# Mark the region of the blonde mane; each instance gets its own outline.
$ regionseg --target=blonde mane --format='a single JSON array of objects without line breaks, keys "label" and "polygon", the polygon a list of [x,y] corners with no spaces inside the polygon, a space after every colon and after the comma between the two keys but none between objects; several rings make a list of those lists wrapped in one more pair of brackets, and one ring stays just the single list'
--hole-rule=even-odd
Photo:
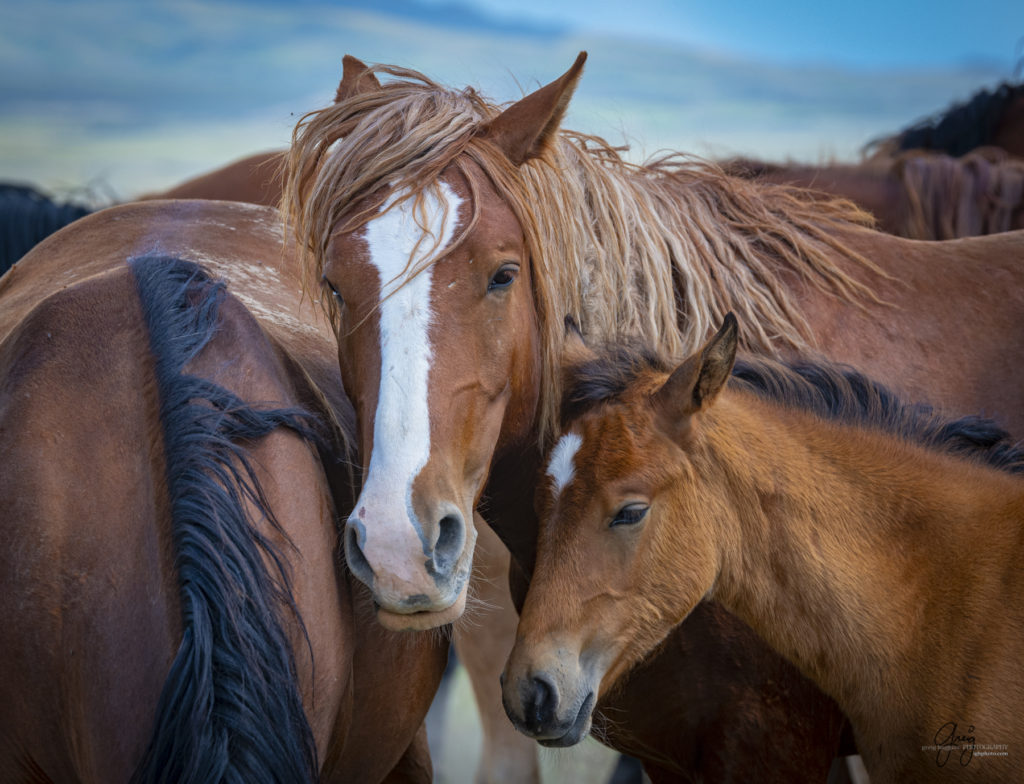
[{"label": "blonde mane", "polygon": [[1024,161],[1014,159],[996,148],[988,148],[985,155],[975,152],[959,158],[919,151],[903,153],[894,160],[892,173],[902,185],[907,197],[908,208],[899,228],[899,235],[915,239],[942,240],[1008,231],[1012,229],[1015,214],[1024,209]]},{"label": "blonde mane", "polygon": [[555,433],[560,395],[559,368],[566,315],[574,317],[586,336],[603,342],[622,336],[640,337],[668,356],[682,357],[694,352],[731,310],[745,323],[744,348],[769,355],[814,349],[811,330],[779,272],[789,269],[810,285],[852,302],[878,301],[872,292],[835,265],[836,255],[882,274],[871,262],[840,244],[835,229],[871,224],[872,219],[848,201],[809,201],[793,188],[760,184],[729,176],[714,164],[674,153],[639,165],[625,161],[620,151],[598,137],[563,130],[541,157],[514,168],[496,146],[476,131],[502,110],[470,88],[458,91],[444,88],[413,70],[377,65],[370,72],[393,76],[381,86],[352,96],[302,118],[295,129],[288,160],[282,209],[302,252],[307,286],[319,285],[331,236],[344,216],[346,231],[360,227],[373,216],[366,210],[348,215],[360,199],[378,191],[408,189],[417,200],[449,164],[458,165],[473,183],[467,160],[479,164],[520,221],[531,256],[535,297],[544,347],[540,420],[543,437]]}]

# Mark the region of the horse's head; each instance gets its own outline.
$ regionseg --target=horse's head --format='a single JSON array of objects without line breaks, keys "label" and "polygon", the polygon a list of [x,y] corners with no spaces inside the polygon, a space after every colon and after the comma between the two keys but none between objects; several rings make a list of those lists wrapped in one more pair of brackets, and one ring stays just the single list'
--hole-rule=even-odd
[{"label": "horse's head", "polygon": [[[394,629],[427,628],[454,621],[463,611],[476,533],[472,521],[497,444],[535,439],[540,376],[540,338],[534,297],[527,206],[507,199],[520,165],[542,154],[557,127],[582,68],[583,55],[566,75],[500,112],[484,109],[475,93],[438,93],[425,108],[405,82],[381,85],[371,70],[349,57],[333,114],[346,129],[332,152],[320,152],[321,183],[346,182],[352,198],[332,206],[322,252],[322,284],[335,306],[340,362],[346,389],[357,410],[364,475],[363,489],[346,524],[345,547],[351,571],[372,589],[382,623]],[[455,124],[439,108],[446,101],[468,106]]]},{"label": "horse's head", "polygon": [[505,710],[518,729],[548,746],[572,746],[588,733],[595,701],[627,670],[653,648],[691,611],[712,586],[719,571],[714,480],[709,480],[708,451],[701,433],[701,413],[714,399],[731,371],[736,349],[736,321],[730,316],[718,334],[700,351],[668,375],[648,358],[623,350],[584,362],[567,383],[565,433],[548,456],[547,482],[538,489],[537,504],[542,521],[533,576],[522,612],[516,642],[502,678]]}]

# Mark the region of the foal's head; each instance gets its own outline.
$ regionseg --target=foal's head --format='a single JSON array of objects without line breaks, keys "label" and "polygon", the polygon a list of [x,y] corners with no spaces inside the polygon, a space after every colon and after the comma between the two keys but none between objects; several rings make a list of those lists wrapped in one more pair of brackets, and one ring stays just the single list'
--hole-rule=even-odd
[{"label": "foal's head", "polygon": [[706,481],[708,457],[701,440],[701,413],[712,403],[731,373],[737,345],[737,323],[730,313],[721,329],[703,349],[670,373],[655,360],[622,349],[601,360],[591,357],[568,375],[564,434],[549,456],[546,479],[537,495],[542,523],[533,578],[520,621],[517,641],[503,675],[503,700],[515,726],[548,746],[574,745],[588,732],[595,700],[688,614],[711,588],[719,569],[714,488]]},{"label": "foal's head", "polygon": [[451,91],[401,69],[383,69],[406,78],[380,84],[373,69],[348,56],[336,103],[300,123],[291,155],[288,194],[300,239],[315,259],[314,268],[334,311],[343,381],[357,412],[365,484],[346,525],[345,546],[350,570],[373,591],[380,621],[393,629],[428,628],[456,620],[464,606],[476,534],[472,522],[497,444],[533,441],[540,375],[540,341],[533,290],[528,205],[516,202],[512,185],[521,165],[546,153],[583,67],[583,55],[563,77],[500,112],[471,90]]}]

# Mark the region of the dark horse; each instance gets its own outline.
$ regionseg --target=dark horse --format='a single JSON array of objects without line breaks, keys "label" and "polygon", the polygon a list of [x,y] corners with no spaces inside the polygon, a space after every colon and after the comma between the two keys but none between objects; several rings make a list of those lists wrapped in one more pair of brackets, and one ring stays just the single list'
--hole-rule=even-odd
[{"label": "dark horse", "polygon": [[0,274],[6,271],[36,244],[55,231],[88,213],[89,209],[84,206],[68,202],[62,203],[56,201],[32,186],[9,183],[0,183]]},{"label": "dark horse", "polygon": [[1016,84],[1005,81],[992,90],[984,89],[978,91],[967,101],[955,104],[944,111],[917,121],[893,136],[873,140],[865,146],[865,153],[874,156],[888,156],[905,150],[925,150],[944,153],[956,157],[962,156],[980,147],[998,147],[1015,157],[1024,158],[1024,83]]},{"label": "dark horse", "polygon": [[292,255],[284,250],[274,211],[229,203],[153,202],[112,208],[87,217],[42,242],[0,282],[0,550],[0,667],[0,779],[7,781],[430,781],[431,773],[422,722],[445,665],[447,643],[441,635],[391,635],[373,621],[370,594],[348,575],[338,551],[337,517],[348,512],[354,492],[348,447],[353,414],[338,382],[332,335],[301,296]]}]

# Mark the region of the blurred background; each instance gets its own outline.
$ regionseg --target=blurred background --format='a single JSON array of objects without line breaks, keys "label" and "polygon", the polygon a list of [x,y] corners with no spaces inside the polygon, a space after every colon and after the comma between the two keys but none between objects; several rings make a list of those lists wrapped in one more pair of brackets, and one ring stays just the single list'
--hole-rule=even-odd
[{"label": "blurred background", "polygon": [[771,160],[855,161],[864,143],[1021,73],[1024,4],[1017,0],[935,1],[866,0],[856,3],[660,0],[605,3],[583,0],[155,0],[36,0],[0,4],[0,179],[26,181],[56,192],[91,191],[102,199],[121,200],[166,187],[252,152],[285,147],[297,117],[332,100],[345,52],[367,61],[408,65],[453,86],[474,85],[496,101],[511,100],[561,74],[583,48],[591,53],[566,125],[629,146],[636,161],[666,147],[715,158],[739,154]]},{"label": "blurred background", "polygon": [[[452,86],[473,85],[498,102],[512,100],[560,75],[584,48],[591,56],[564,125],[628,146],[636,162],[666,148],[717,158],[741,155],[779,162],[855,162],[865,144],[1005,80],[1019,80],[1024,59],[1024,3],[1019,0],[863,0],[850,4],[814,0],[621,0],[612,4],[588,0],[36,0],[0,3],[0,180],[34,184],[56,196],[96,207],[158,191],[252,153],[286,147],[297,118],[332,101],[346,52],[365,61],[407,65]],[[438,782],[471,782],[479,754],[480,731],[466,674],[458,669],[444,703],[430,718]],[[541,753],[545,781],[606,781],[616,758],[590,740],[581,750]]]}]

